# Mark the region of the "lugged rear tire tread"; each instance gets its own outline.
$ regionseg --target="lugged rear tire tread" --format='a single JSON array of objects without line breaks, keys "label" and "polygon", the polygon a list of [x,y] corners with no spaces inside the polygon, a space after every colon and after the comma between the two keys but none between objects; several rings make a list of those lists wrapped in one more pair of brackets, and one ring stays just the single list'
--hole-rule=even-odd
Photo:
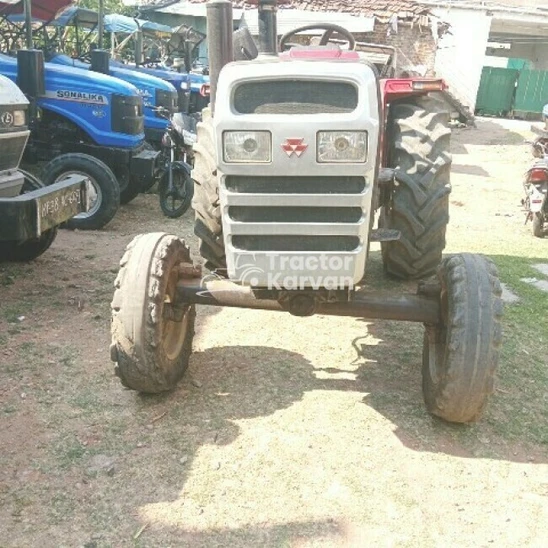
[{"label": "lugged rear tire tread", "polygon": [[451,131],[448,126],[449,114],[443,101],[426,96],[402,101],[391,107],[389,122],[389,133],[392,143],[390,154],[390,164],[395,170],[396,185],[389,205],[382,208],[379,223],[381,227],[399,230],[402,234],[399,240],[381,243],[385,271],[391,276],[404,279],[418,279],[434,274],[445,247],[445,235],[449,217],[450,172],[452,159],[449,152]]},{"label": "lugged rear tire tread", "polygon": [[213,122],[209,108],[203,111],[202,121],[197,124],[197,141],[194,147],[194,166],[192,172],[192,177],[194,181],[194,195],[192,201],[192,206],[195,212],[195,233],[200,240],[200,254],[206,261],[206,265],[209,269],[224,271],[226,267],[226,257],[224,248],[218,178],[215,157]]}]

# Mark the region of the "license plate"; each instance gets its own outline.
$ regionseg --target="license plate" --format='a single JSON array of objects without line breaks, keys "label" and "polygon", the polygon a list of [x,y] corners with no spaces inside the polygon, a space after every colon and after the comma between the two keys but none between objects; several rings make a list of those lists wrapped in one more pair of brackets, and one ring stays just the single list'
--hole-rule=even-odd
[{"label": "license plate", "polygon": [[87,202],[87,191],[85,179],[80,176],[72,175],[63,181],[47,187],[36,192],[34,200],[36,205],[37,223],[37,229],[38,235],[49,229],[59,225],[76,215],[89,209]]}]

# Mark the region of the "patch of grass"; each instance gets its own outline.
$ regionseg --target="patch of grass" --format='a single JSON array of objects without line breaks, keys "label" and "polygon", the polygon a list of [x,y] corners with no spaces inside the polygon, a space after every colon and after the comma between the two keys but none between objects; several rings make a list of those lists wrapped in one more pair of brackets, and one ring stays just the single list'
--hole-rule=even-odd
[{"label": "patch of grass", "polygon": [[51,498],[49,506],[49,514],[52,523],[60,523],[69,520],[75,511],[75,505],[73,500],[65,493],[55,493]]},{"label": "patch of grass", "polygon": [[505,309],[503,341],[499,378],[500,389],[494,401],[493,409],[497,419],[492,421],[492,427],[506,438],[519,439],[541,444],[548,444],[548,403],[546,399],[546,390],[548,386],[548,369],[545,364],[548,353],[548,337],[546,333],[546,310],[548,310],[548,294],[529,284],[521,281],[521,278],[541,277],[540,273],[532,268],[533,264],[548,260],[526,257],[500,256],[491,256],[499,269],[500,277],[520,298],[519,303],[507,305]]},{"label": "patch of grass", "polygon": [[75,365],[77,357],[80,355],[77,349],[71,346],[64,346],[61,351],[61,355],[59,359],[60,363],[66,367],[70,367],[71,368]]},{"label": "patch of grass", "polygon": [[75,394],[70,400],[70,403],[74,405],[84,411],[95,412],[100,406],[100,401],[95,391],[89,390],[85,390]]},{"label": "patch of grass", "polygon": [[58,439],[58,440],[54,447],[54,452],[58,462],[58,464],[61,469],[66,469],[81,463],[83,458],[87,453],[86,449],[72,433],[67,433]]},{"label": "patch of grass", "polygon": [[30,308],[29,303],[18,303],[18,306],[11,305],[7,306],[2,309],[2,314],[5,320],[9,323],[19,323],[18,318],[22,316],[26,316]]}]

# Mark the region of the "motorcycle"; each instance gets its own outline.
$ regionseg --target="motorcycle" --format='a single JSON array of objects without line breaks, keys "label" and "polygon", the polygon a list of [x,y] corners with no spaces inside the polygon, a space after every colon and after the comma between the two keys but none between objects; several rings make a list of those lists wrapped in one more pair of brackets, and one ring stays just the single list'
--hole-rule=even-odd
[{"label": "motorcycle", "polygon": [[162,151],[165,163],[165,168],[159,181],[159,198],[162,211],[168,218],[177,218],[184,214],[190,207],[194,189],[194,185],[191,175],[191,171],[193,163],[193,145],[196,141],[196,118],[182,113],[176,113],[171,118],[167,129],[162,139]]},{"label": "motorcycle", "polygon": [[525,223],[531,220],[532,222],[534,236],[540,238],[544,237],[545,230],[548,225],[548,143],[537,139],[533,146],[533,155],[538,159],[527,172],[523,186],[525,191],[526,196],[522,201],[526,214],[526,218]]}]

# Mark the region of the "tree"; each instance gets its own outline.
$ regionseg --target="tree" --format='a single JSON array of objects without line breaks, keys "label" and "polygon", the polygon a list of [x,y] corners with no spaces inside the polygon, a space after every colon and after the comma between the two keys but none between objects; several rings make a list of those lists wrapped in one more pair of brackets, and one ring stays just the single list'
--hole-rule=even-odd
[{"label": "tree", "polygon": [[[135,16],[135,9],[130,6],[125,6],[122,2],[122,0],[104,0],[104,6],[105,14],[110,14],[114,13],[119,14],[130,16]],[[99,10],[99,0],[80,0],[78,3],[79,7],[90,9],[97,11]]]}]

